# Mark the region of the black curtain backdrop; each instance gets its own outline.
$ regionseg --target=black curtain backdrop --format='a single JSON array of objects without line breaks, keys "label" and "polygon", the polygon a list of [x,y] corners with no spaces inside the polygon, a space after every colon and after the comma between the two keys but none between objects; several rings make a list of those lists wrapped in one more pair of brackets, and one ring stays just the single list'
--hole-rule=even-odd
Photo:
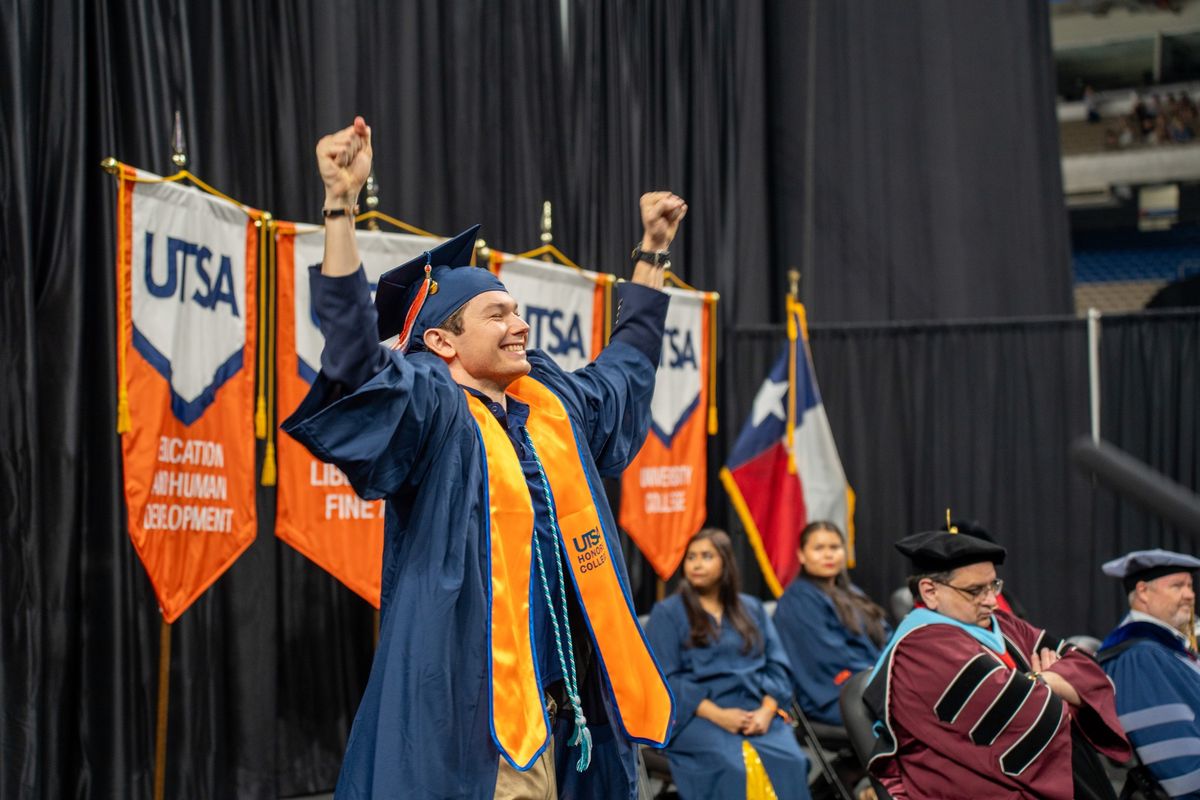
[{"label": "black curtain backdrop", "polygon": [[[787,74],[795,79],[772,84],[772,215],[777,237],[777,256],[805,270],[803,294],[815,322],[836,322],[1064,314],[1072,312],[1066,211],[1062,200],[1048,3],[1031,0],[983,3],[946,0],[882,3],[871,0],[801,0],[771,4],[770,30],[771,75]],[[806,152],[812,157],[812,234],[809,264],[804,259]],[[814,97],[811,150],[806,150],[810,75]]]},{"label": "black curtain backdrop", "polygon": [[[554,202],[556,243],[582,263],[625,275],[640,191],[672,187],[692,204],[673,259],[688,281],[721,292],[720,433],[710,444],[710,521],[731,525],[730,509],[714,477],[781,342],[783,272],[802,258],[807,5],[771,0],[568,1],[242,2],[8,0],[0,33],[0,335],[0,520],[0,798],[150,797],[160,615],[125,530],[115,418],[113,181],[96,166],[106,156],[168,175],[172,116],[180,111],[193,171],[228,194],[285,219],[314,220],[322,197],[311,154],[316,139],[362,113],[373,126],[383,210],[440,234],[482,221],[489,243],[514,252],[535,245],[542,200]],[[814,264],[805,280],[814,319],[842,321],[1062,311],[1068,277],[1051,110],[1046,15],[1042,2],[977,5],[971,15],[950,3],[920,2],[915,18],[875,3],[817,4]],[[1059,444],[1087,429],[1080,324],[1067,321],[1026,325],[867,327],[814,329],[814,351],[831,418],[860,501],[860,580],[878,596],[899,578],[884,539],[938,519],[945,502],[983,519],[1022,553],[1010,575],[1032,609],[1066,628],[1102,631],[1118,611],[1110,587],[1071,563],[1082,547],[1093,562],[1132,542],[1187,543],[1069,475]],[[259,491],[259,540],[173,627],[167,794],[171,797],[275,797],[330,789],[371,659],[373,616],[366,604],[272,536],[274,492]],[[1197,319],[1187,316],[1114,321],[1106,334],[1105,422],[1107,437],[1195,486]],[[629,554],[639,609],[652,602],[656,584],[643,559]],[[762,592],[762,580],[740,542],[747,588]]]}]

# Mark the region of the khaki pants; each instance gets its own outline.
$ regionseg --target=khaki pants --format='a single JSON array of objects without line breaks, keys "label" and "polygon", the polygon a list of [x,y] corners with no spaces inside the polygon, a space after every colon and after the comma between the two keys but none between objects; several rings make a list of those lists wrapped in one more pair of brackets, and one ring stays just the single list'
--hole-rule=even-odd
[{"label": "khaki pants", "polygon": [[[503,756],[500,757],[494,796],[496,800],[555,800],[557,796],[557,789],[554,756],[554,738],[552,733],[548,743],[542,754],[528,771],[521,772],[513,768]],[[555,702],[547,696],[546,703],[552,731],[557,710]]]}]

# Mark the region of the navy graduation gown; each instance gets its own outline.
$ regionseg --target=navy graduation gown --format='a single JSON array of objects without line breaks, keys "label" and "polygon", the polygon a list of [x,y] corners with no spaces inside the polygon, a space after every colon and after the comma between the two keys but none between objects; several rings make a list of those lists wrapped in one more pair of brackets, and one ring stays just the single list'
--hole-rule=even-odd
[{"label": "navy graduation gown", "polygon": [[791,666],[797,703],[810,719],[827,724],[841,726],[843,722],[839,705],[841,685],[853,674],[872,667],[882,652],[866,633],[855,634],[843,625],[829,596],[810,580],[798,576],[779,599],[773,619]]},{"label": "navy graduation gown", "polygon": [[1143,762],[1168,794],[1173,797],[1200,796],[1200,668],[1195,657],[1171,631],[1150,622],[1127,619],[1108,636],[1098,655],[1101,665],[1116,686],[1116,708],[1121,723]]},{"label": "navy graduation gown", "polygon": [[789,726],[777,716],[766,734],[749,737],[731,733],[694,713],[705,698],[719,706],[758,709],[765,695],[770,695],[785,710],[791,699],[791,679],[788,673],[787,659],[775,629],[758,599],[741,594],[742,603],[763,635],[763,646],[744,655],[742,638],[724,615],[718,641],[701,648],[688,647],[690,628],[681,597],[675,594],[654,606],[646,631],[653,651],[669,683],[676,702],[676,723],[666,753],[680,797],[686,800],[735,800],[746,796],[746,776],[741,742],[748,740],[759,754],[778,797],[782,800],[807,798],[807,760]]},{"label": "navy graduation gown", "polygon": [[[428,352],[404,356],[380,347],[374,338],[375,318],[362,270],[344,279],[313,275],[313,296],[327,341],[321,371],[304,401],[282,427],[321,459],[338,465],[359,495],[367,499],[386,498],[380,638],[368,683],[353,725],[336,790],[337,798],[492,798],[500,755],[491,736],[487,640],[488,554],[484,458],[465,397],[442,361]],[[621,305],[610,344],[593,363],[568,374],[540,351],[530,351],[531,375],[558,395],[587,450],[581,456],[620,581],[628,586],[611,511],[603,500],[602,475],[617,475],[636,455],[646,434],[668,296],[631,283],[618,288]],[[560,797],[636,798],[636,753],[620,728],[600,666],[595,663],[580,687],[594,745],[591,766],[582,774],[573,769],[579,749],[566,747],[573,722],[560,718],[554,734]],[[543,602],[535,582],[531,602]],[[554,646],[549,642],[534,642],[539,651]]]}]

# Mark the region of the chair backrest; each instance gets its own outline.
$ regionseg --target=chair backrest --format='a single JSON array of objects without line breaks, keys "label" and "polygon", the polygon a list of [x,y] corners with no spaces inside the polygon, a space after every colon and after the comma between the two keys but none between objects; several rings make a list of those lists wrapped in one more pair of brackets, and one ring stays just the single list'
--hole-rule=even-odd
[{"label": "chair backrest", "polygon": [[913,609],[914,605],[913,597],[911,591],[905,586],[901,586],[892,593],[889,598],[889,605],[894,619],[898,622],[904,618]]},{"label": "chair backrest", "polygon": [[[862,766],[866,768],[875,747],[876,738],[873,732],[873,727],[876,721],[863,700],[863,694],[867,687],[871,670],[865,670],[851,677],[842,687],[839,701],[844,723],[852,746]],[[875,791],[878,800],[891,800],[891,796],[874,776],[869,776],[870,782]]]},{"label": "chair backrest", "polygon": [[839,701],[843,720],[853,748],[860,762],[865,768],[874,748],[876,740],[872,730],[875,721],[862,699],[871,671],[865,670],[854,675],[843,684]]}]

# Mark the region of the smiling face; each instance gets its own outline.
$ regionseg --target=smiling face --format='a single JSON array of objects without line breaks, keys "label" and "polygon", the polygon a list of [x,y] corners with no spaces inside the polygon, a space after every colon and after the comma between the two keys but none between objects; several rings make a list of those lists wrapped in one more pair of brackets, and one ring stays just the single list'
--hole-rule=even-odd
[{"label": "smiling face", "polygon": [[713,543],[706,539],[699,539],[690,543],[684,559],[684,571],[685,577],[691,587],[699,594],[704,594],[710,591],[720,583],[723,571],[723,560]]},{"label": "smiling face", "polygon": [[491,396],[501,395],[512,382],[528,373],[531,367],[526,355],[529,326],[519,315],[516,301],[506,292],[496,290],[478,294],[461,308],[462,331],[457,333],[441,328],[431,328],[423,335],[428,350],[445,359],[456,382],[479,390]]},{"label": "smiling face", "polygon": [[832,580],[844,570],[846,563],[846,550],[840,534],[835,531],[827,529],[817,529],[809,533],[802,546],[797,552],[799,562],[806,574],[817,580]]},{"label": "smiling face", "polygon": [[1148,614],[1182,632],[1187,633],[1193,611],[1195,599],[1192,575],[1187,571],[1163,576],[1149,581],[1139,581],[1131,595],[1131,608]]}]

